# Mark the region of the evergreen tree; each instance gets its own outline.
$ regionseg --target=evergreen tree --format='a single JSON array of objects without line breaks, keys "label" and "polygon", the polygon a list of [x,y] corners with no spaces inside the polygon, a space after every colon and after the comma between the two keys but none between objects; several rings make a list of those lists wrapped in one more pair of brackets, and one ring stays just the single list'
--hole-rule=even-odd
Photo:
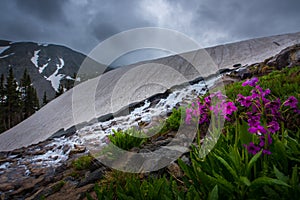
[{"label": "evergreen tree", "polygon": [[27,118],[35,112],[39,108],[39,104],[37,94],[35,89],[33,88],[30,76],[29,75],[27,72],[27,68],[26,70],[25,68],[23,76],[21,80],[21,87],[22,105],[22,119],[26,119]]},{"label": "evergreen tree", "polygon": [[6,130],[5,117],[6,116],[5,113],[5,93],[4,80],[4,76],[5,75],[1,74],[0,83],[0,132],[4,132],[2,131]]},{"label": "evergreen tree", "polygon": [[18,85],[14,77],[13,71],[11,67],[10,66],[9,73],[7,78],[7,82],[5,86],[6,90],[6,96],[5,109],[4,109],[7,114],[6,120],[8,129],[10,128],[21,121],[20,116],[21,107],[20,94],[18,90]]},{"label": "evergreen tree", "polygon": [[46,105],[48,103],[46,91],[45,90],[43,97],[43,101],[42,106]]}]

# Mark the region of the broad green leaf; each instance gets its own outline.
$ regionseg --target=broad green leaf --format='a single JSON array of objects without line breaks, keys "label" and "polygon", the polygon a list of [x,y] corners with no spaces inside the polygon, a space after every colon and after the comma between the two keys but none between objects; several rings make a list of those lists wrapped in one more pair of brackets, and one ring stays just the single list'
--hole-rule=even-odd
[{"label": "broad green leaf", "polygon": [[251,184],[251,183],[247,177],[242,176],[241,178],[240,176],[240,181],[246,185],[246,186],[250,186]]},{"label": "broad green leaf", "polygon": [[232,184],[231,182],[227,181],[224,177],[220,175],[215,173],[214,176],[216,177],[215,182],[216,183],[217,183],[225,189],[228,194],[232,193],[235,189],[235,188]]},{"label": "broad green leaf", "polygon": [[238,149],[233,148],[235,147],[230,146],[229,151],[230,151],[229,156],[229,157],[234,164],[235,169],[238,170],[239,173],[241,170],[242,165],[240,153],[239,153]]},{"label": "broad green leaf", "polygon": [[291,183],[290,184],[294,187],[295,187],[299,184],[298,169],[297,165],[296,164],[293,168],[291,180]]},{"label": "broad green leaf", "polygon": [[253,134],[252,134],[248,132],[248,128],[249,128],[247,123],[244,121],[241,122],[243,123],[239,125],[239,129],[238,132],[240,136],[240,140],[242,144],[247,144],[251,142],[253,138]]},{"label": "broad green leaf", "polygon": [[262,153],[262,151],[260,151],[260,152],[253,156],[249,162],[247,166],[246,171],[247,176],[251,175],[250,174],[251,169],[261,155]]},{"label": "broad green leaf", "polygon": [[258,178],[253,181],[252,182],[250,187],[256,187],[264,185],[279,185],[289,187],[291,186],[289,185],[284,182],[280,180],[267,177],[260,177]]},{"label": "broad green leaf", "polygon": [[218,200],[219,199],[218,194],[218,185],[215,185],[215,186],[209,194],[208,196],[208,200]]},{"label": "broad green leaf", "polygon": [[273,167],[275,175],[276,175],[277,179],[278,179],[286,183],[288,183],[288,179],[290,179],[286,176],[276,168],[275,164]]},{"label": "broad green leaf", "polygon": [[226,168],[235,179],[236,180],[238,180],[238,178],[237,174],[233,168],[222,158],[216,155],[215,156]]}]

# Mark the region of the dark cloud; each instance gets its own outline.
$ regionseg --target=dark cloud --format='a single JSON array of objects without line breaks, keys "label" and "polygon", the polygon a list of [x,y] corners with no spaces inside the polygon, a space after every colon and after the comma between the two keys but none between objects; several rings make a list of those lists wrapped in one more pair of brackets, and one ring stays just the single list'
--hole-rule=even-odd
[{"label": "dark cloud", "polygon": [[66,0],[38,0],[15,0],[17,8],[20,9],[20,12],[24,12],[24,14],[32,15],[32,16],[45,21],[46,22],[52,22],[56,21],[64,20],[64,10],[63,12],[64,7],[63,6],[69,2]]},{"label": "dark cloud", "polygon": [[221,32],[225,34],[228,39],[238,40],[284,33],[300,31],[300,15],[299,11],[300,5],[300,1],[296,0],[277,1],[269,0],[253,0],[246,3],[245,1],[235,0],[226,1],[210,0],[204,4],[200,4],[197,10],[194,20],[194,24],[201,24],[202,29],[206,30],[210,30],[213,32]]},{"label": "dark cloud", "polygon": [[16,41],[31,41],[60,44],[65,45],[82,52],[87,53],[95,47],[98,43],[115,34],[133,28],[154,26],[173,29],[183,33],[191,37],[204,46],[209,46],[257,37],[300,31],[300,0],[287,0],[283,1],[275,0],[254,0],[250,1],[236,0],[228,0],[224,1],[216,0],[192,0],[188,1],[172,0],[81,0],[10,0],[8,1],[0,1],[0,23],[2,26],[0,33],[0,39],[4,39]]}]

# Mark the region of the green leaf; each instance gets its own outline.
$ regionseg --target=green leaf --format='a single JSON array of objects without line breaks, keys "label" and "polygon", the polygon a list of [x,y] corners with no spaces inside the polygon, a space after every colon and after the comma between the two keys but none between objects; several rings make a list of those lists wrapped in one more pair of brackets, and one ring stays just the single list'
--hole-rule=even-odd
[{"label": "green leaf", "polygon": [[220,175],[215,173],[214,175],[216,178],[215,183],[217,183],[226,190],[227,193],[230,194],[235,190],[235,188],[232,184],[231,182],[227,181],[224,177]]},{"label": "green leaf", "polygon": [[279,185],[287,187],[290,187],[290,185],[289,185],[284,182],[280,180],[267,177],[260,177],[258,178],[253,181],[252,180],[251,187],[258,187],[264,185]]},{"label": "green leaf", "polygon": [[86,193],[87,200],[94,200],[89,193]]},{"label": "green leaf", "polygon": [[238,180],[238,176],[236,172],[235,173],[235,169],[234,171],[233,168],[222,158],[216,155],[215,156],[226,168],[235,179]]},{"label": "green leaf", "polygon": [[291,183],[290,184],[294,187],[295,187],[299,184],[298,169],[297,165],[296,164],[293,168],[291,180]]},{"label": "green leaf", "polygon": [[273,167],[275,175],[276,175],[277,179],[278,179],[286,183],[288,183],[289,178],[286,176],[275,167],[275,164]]},{"label": "green leaf", "polygon": [[208,200],[218,200],[219,199],[218,194],[218,185],[215,185],[215,186],[209,194],[208,196]]},{"label": "green leaf", "polygon": [[287,172],[288,170],[288,163],[287,152],[284,144],[277,138],[276,137],[274,142],[274,147],[275,148],[271,149],[272,153],[272,155],[275,159],[279,161],[283,168],[281,169],[283,172]]},{"label": "green leaf", "polygon": [[249,176],[250,174],[251,169],[261,155],[262,153],[262,151],[260,151],[260,152],[253,156],[249,162],[246,169],[246,175]]},{"label": "green leaf", "polygon": [[247,177],[242,176],[241,178],[240,176],[240,181],[246,185],[246,186],[250,186],[251,184],[251,183]]},{"label": "green leaf", "polygon": [[248,125],[245,121],[242,121],[242,124],[240,124],[239,128],[240,140],[242,144],[247,144],[251,142],[253,138],[253,134],[249,133],[248,130],[249,126]]}]

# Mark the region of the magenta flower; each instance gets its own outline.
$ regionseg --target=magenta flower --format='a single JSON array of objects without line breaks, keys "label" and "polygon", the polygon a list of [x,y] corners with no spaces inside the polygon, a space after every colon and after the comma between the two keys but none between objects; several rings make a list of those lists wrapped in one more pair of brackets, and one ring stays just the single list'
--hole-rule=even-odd
[{"label": "magenta flower", "polygon": [[280,100],[278,97],[275,101],[271,101],[265,104],[265,106],[267,109],[274,110],[279,110],[280,108]]},{"label": "magenta flower", "polygon": [[258,135],[261,135],[266,133],[266,129],[262,126],[260,125],[258,125],[254,127],[250,127],[248,130],[250,133],[254,133]]},{"label": "magenta flower", "polygon": [[202,124],[206,122],[209,122],[208,115],[207,113],[202,113],[204,114],[200,115],[199,122],[199,124]]},{"label": "magenta flower", "polygon": [[241,85],[243,86],[247,86],[248,85],[252,87],[254,87],[258,81],[258,78],[256,77],[253,78],[249,80],[247,80]]},{"label": "magenta flower", "polygon": [[233,102],[227,102],[226,107],[226,115],[230,115],[235,111],[237,111],[237,107],[235,106]]},{"label": "magenta flower", "polygon": [[186,110],[186,117],[185,122],[186,124],[190,124],[192,118],[191,114],[193,110],[194,109],[188,108]]},{"label": "magenta flower", "polygon": [[222,100],[226,99],[226,96],[221,93],[223,92],[220,91],[218,91],[210,95],[212,97],[216,97],[220,100]]},{"label": "magenta flower", "polygon": [[261,148],[257,146],[252,142],[250,142],[249,145],[244,144],[246,145],[244,145],[248,151],[250,153],[254,155],[258,153],[259,152]]},{"label": "magenta flower", "polygon": [[298,101],[294,96],[290,96],[284,103],[284,106],[290,106],[291,108],[295,108],[296,110],[298,102]]},{"label": "magenta flower", "polygon": [[204,102],[208,105],[210,105],[211,101],[211,97],[209,96],[208,96],[204,98]]},{"label": "magenta flower", "polygon": [[264,92],[263,96],[266,96],[270,94],[271,93],[270,89],[266,89]]},{"label": "magenta flower", "polygon": [[200,112],[199,109],[196,109],[192,111],[192,116],[196,117],[199,116]]},{"label": "magenta flower", "polygon": [[247,119],[249,127],[255,127],[259,125],[260,125],[260,115],[255,115],[248,113],[247,112],[248,116],[248,121]]},{"label": "magenta flower", "polygon": [[251,96],[244,97],[244,96],[240,94],[236,95],[238,96],[237,100],[242,106],[246,107],[250,107],[252,103],[252,99]]},{"label": "magenta flower", "polygon": [[261,152],[264,154],[270,155],[271,153],[272,152],[266,149],[265,149]]},{"label": "magenta flower", "polygon": [[[259,147],[260,145],[260,147],[264,147],[265,145],[265,136],[261,136],[260,139]],[[270,134],[267,135],[268,139],[268,145],[272,144],[272,139],[270,135]]]},{"label": "magenta flower", "polygon": [[269,126],[267,126],[270,133],[274,133],[278,131],[280,128],[279,124],[275,121],[271,121],[268,125]]}]

